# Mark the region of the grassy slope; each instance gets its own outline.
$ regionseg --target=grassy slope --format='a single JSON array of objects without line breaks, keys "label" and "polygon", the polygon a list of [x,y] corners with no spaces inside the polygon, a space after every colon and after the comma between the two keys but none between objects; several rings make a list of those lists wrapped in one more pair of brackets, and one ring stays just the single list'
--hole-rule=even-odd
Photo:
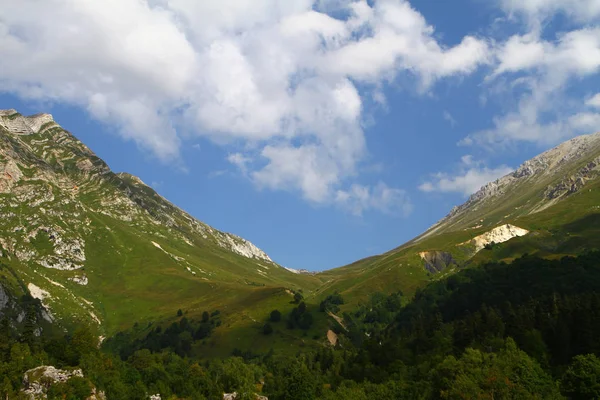
[{"label": "grassy slope", "polygon": [[[19,261],[18,257],[8,255],[3,260],[17,275],[8,274],[8,267],[0,271],[0,277],[13,292],[23,293],[27,284],[32,283],[49,292],[52,298],[46,300],[61,323],[68,328],[87,321],[97,328],[99,334],[108,335],[130,327],[136,322],[169,321],[179,308],[185,310],[190,318],[199,317],[204,310],[221,310],[224,328],[217,330],[210,347],[229,352],[236,341],[229,333],[238,332],[248,349],[277,345],[280,337],[286,346],[299,332],[286,332],[276,327],[276,334],[269,341],[258,332],[273,309],[278,307],[283,313],[292,308],[287,290],[302,290],[307,294],[321,285],[320,279],[309,275],[294,274],[274,263],[243,257],[220,246],[214,237],[203,235],[195,227],[210,229],[190,217],[131,176],[103,171],[108,167],[74,138],[57,127],[51,127],[39,134],[17,137],[5,132],[0,132],[1,147],[18,154],[26,179],[20,180],[11,193],[0,195],[5,211],[15,215],[0,222],[5,237],[14,238],[18,246],[33,248],[42,259],[54,252],[47,233],[39,232],[28,244],[18,227],[53,226],[61,228],[65,238],[81,237],[85,240],[86,263],[83,270],[67,271],[45,268],[33,261]],[[19,201],[13,193],[19,192],[50,192],[55,197],[33,208],[30,201]],[[119,206],[119,201],[128,197],[135,201],[137,213],[130,222],[114,217],[129,210]],[[96,169],[104,172],[100,174],[82,172],[77,162],[88,159]],[[89,283],[85,287],[77,284],[68,279],[83,273],[89,277]],[[56,179],[52,181],[33,179],[41,170]],[[324,337],[323,325],[327,321],[319,318],[314,328],[321,327],[319,334]],[[101,320],[101,324],[95,323],[92,313]]]},{"label": "grassy slope", "polygon": [[[353,303],[366,299],[373,291],[391,292],[401,290],[410,297],[417,288],[430,281],[439,279],[456,270],[456,267],[433,276],[423,269],[423,262],[418,255],[422,251],[440,250],[450,252],[456,260],[463,264],[474,264],[495,260],[510,261],[526,253],[551,258],[579,254],[588,250],[600,248],[600,179],[589,181],[583,189],[559,201],[542,211],[532,213],[540,203],[544,189],[558,178],[550,176],[532,185],[531,182],[520,182],[509,194],[473,211],[432,235],[421,240],[414,240],[387,253],[362,260],[347,266],[324,272],[318,275],[327,283],[317,291],[319,298],[337,290]],[[513,239],[489,250],[482,250],[473,257],[468,246],[456,246],[501,224],[512,224],[531,231],[529,235]],[[585,159],[572,164],[564,174],[568,175],[584,166],[589,161]]]},{"label": "grassy slope", "polygon": [[[449,251],[458,262],[467,263],[471,255],[469,247],[457,245],[487,231],[501,223],[510,223],[535,232],[530,235],[512,240],[489,251],[481,251],[470,260],[475,263],[491,260],[509,260],[527,252],[549,257],[578,253],[600,245],[600,182],[589,182],[585,189],[541,212],[530,214],[551,178],[540,181],[533,186],[522,182],[510,194],[464,216],[436,234],[419,241],[412,241],[390,252],[312,276],[294,274],[274,264],[246,258],[220,247],[212,237],[202,237],[189,222],[191,218],[130,175],[109,173],[97,179],[81,173],[76,161],[88,158],[99,170],[108,167],[72,137],[61,138],[60,146],[41,147],[36,143],[63,131],[56,126],[42,133],[14,139],[7,134],[0,135],[5,144],[20,154],[31,168],[22,170],[30,179],[36,170],[45,169],[82,189],[68,192],[57,184],[50,185],[55,201],[44,208],[54,207],[88,222],[87,228],[76,229],[62,218],[48,221],[85,238],[87,287],[69,281],[74,272],[49,269],[30,263],[4,259],[16,274],[9,274],[8,269],[0,270],[0,278],[22,292],[26,283],[33,283],[49,291],[53,297],[49,302],[65,326],[69,327],[90,319],[92,313],[101,319],[98,332],[107,335],[129,328],[136,322],[143,327],[148,322],[167,324],[174,321],[177,309],[184,309],[188,318],[199,318],[203,311],[221,310],[223,323],[196,351],[207,356],[224,356],[234,348],[264,352],[270,348],[292,353],[300,346],[320,346],[330,322],[325,315],[317,311],[319,301],[334,291],[342,292],[348,304],[342,309],[348,309],[377,291],[389,293],[401,290],[409,297],[422,285],[452,273],[454,268],[432,276],[424,268],[418,252],[432,250]],[[288,289],[303,290],[307,303],[315,318],[315,325],[307,332],[286,329],[284,322],[274,324],[275,333],[267,337],[260,332],[272,309],[279,309],[286,316],[294,306]],[[102,212],[106,198],[123,196],[124,192],[135,202],[141,216],[125,222]],[[41,255],[52,254],[52,243],[41,233],[30,243]],[[34,213],[28,204],[20,202],[13,211],[20,216]],[[4,222],[3,231],[12,236],[15,225]],[[44,186],[47,182],[29,180],[26,184]],[[66,205],[57,202],[69,196],[74,200]],[[571,166],[575,170],[585,164],[585,159]]]}]

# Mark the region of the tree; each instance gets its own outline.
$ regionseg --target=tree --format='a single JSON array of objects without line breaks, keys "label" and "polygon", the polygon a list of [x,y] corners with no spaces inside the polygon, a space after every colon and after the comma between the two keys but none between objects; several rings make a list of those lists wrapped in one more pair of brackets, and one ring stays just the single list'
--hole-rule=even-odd
[{"label": "tree", "polygon": [[203,323],[207,323],[209,320],[210,316],[208,312],[206,311],[204,311],[202,315],[202,321]]},{"label": "tree", "polygon": [[273,310],[270,314],[270,316],[269,320],[272,322],[279,322],[281,319],[281,312],[277,310]]},{"label": "tree", "polygon": [[181,317],[183,314],[182,310],[180,308],[177,312],[177,317]]},{"label": "tree", "polygon": [[263,327],[263,334],[265,335],[269,335],[273,333],[273,329],[270,323],[266,323]]},{"label": "tree", "polygon": [[303,300],[303,296],[300,292],[296,292],[294,295],[294,301],[295,303],[299,303]]},{"label": "tree", "polygon": [[306,307],[307,309],[306,303],[302,301],[299,305],[298,308],[298,310],[300,314],[304,314],[306,311]]},{"label": "tree", "polygon": [[561,398],[556,386],[549,375],[542,369],[538,363],[518,348],[514,340],[508,338],[503,349],[497,353],[484,353],[479,350],[467,348],[459,360],[450,355],[437,367],[434,373],[434,390],[443,398],[453,399],[458,398],[494,398],[498,399],[521,398],[525,399],[532,398],[557,399]]},{"label": "tree", "polygon": [[317,383],[315,377],[304,363],[298,360],[291,363],[287,366],[283,379],[283,386],[285,388],[284,398],[288,400],[307,400],[314,399]]},{"label": "tree", "polygon": [[573,399],[596,399],[600,398],[600,360],[593,354],[576,356],[563,376],[561,383],[561,389],[562,393]]},{"label": "tree", "polygon": [[299,327],[304,330],[307,330],[312,326],[313,322],[313,318],[311,314],[309,313],[303,313],[298,322]]},{"label": "tree", "polygon": [[98,345],[98,338],[87,325],[83,325],[76,329],[71,340],[71,346],[75,352],[81,356],[87,354],[92,353],[97,351]]}]

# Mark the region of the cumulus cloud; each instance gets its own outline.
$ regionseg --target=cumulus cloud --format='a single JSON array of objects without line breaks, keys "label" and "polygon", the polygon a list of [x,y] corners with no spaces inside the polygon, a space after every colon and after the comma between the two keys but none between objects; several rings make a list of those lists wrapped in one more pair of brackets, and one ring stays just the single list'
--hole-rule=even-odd
[{"label": "cumulus cloud", "polygon": [[595,95],[586,100],[586,105],[595,108],[600,109],[600,93],[599,93]]},{"label": "cumulus cloud", "polygon": [[538,24],[545,19],[552,17],[555,13],[563,13],[569,17],[583,22],[587,21],[591,21],[600,17],[600,0],[530,0],[526,1],[520,0],[500,0],[501,6],[508,12],[512,14],[523,14],[533,23]]},{"label": "cumulus cloud", "polygon": [[476,144],[497,149],[508,143],[518,141],[526,141],[546,146],[582,133],[588,133],[597,130],[589,123],[599,117],[585,110],[585,101],[581,99],[570,99],[566,92],[571,82],[595,77],[600,71],[600,27],[586,27],[558,35],[555,40],[544,40],[534,32],[524,35],[514,35],[496,49],[498,63],[493,73],[488,78],[488,84],[500,87],[500,92],[513,92],[516,106],[505,114],[494,117],[493,128],[474,133],[462,140],[461,144],[469,145]]},{"label": "cumulus cloud", "polygon": [[349,211],[354,215],[361,216],[365,210],[373,209],[391,215],[407,216],[411,213],[413,206],[405,191],[388,187],[385,183],[381,182],[372,187],[354,184],[347,190],[337,190],[335,197],[335,203],[339,206]]},{"label": "cumulus cloud", "polygon": [[[3,89],[27,99],[40,99],[73,104],[86,109],[94,118],[118,128],[118,133],[167,162],[177,159],[182,142],[181,129],[210,139],[237,154],[228,158],[260,187],[298,191],[309,201],[334,203],[338,192],[348,186],[367,150],[362,124],[364,95],[386,102],[379,87],[402,73],[414,76],[421,91],[429,89],[438,79],[467,74],[490,61],[489,42],[469,35],[453,47],[445,46],[434,37],[434,29],[406,0],[348,1],[326,0],[102,0],[45,0],[0,0],[3,12],[0,16],[0,84]],[[377,186],[367,190],[376,194]]]},{"label": "cumulus cloud", "polygon": [[457,122],[455,118],[448,111],[444,111],[443,114],[443,118],[449,123],[451,127],[455,127],[457,124]]},{"label": "cumulus cloud", "polygon": [[461,158],[460,166],[455,174],[451,174],[440,172],[432,175],[432,180],[425,182],[419,186],[419,190],[426,192],[441,192],[446,193],[453,192],[468,196],[474,193],[486,184],[510,173],[513,169],[505,165],[494,168],[488,168],[483,162],[476,160],[470,155],[466,155]]}]

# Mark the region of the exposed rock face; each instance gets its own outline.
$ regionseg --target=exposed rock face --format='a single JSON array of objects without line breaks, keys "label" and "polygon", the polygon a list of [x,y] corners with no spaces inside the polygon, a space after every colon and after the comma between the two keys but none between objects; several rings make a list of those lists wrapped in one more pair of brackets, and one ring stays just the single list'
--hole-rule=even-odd
[{"label": "exposed rock face", "polygon": [[[77,369],[70,371],[58,369],[52,366],[41,366],[36,368],[26,371],[23,378],[23,386],[22,393],[27,396],[30,400],[47,399],[47,390],[53,385],[59,383],[63,383],[74,377],[78,377],[83,378],[83,374],[81,369]],[[96,391],[93,387],[87,400],[106,400],[104,393]]]},{"label": "exposed rock face", "polygon": [[8,294],[5,290],[3,286],[0,284],[0,316],[4,315],[3,314],[3,310],[7,308],[9,304],[10,300],[10,298]]},{"label": "exposed rock face", "polygon": [[508,224],[494,228],[490,231],[478,236],[467,242],[462,244],[472,244],[475,248],[475,252],[478,252],[483,249],[487,245],[493,243],[503,243],[515,237],[527,235],[530,231]]},{"label": "exposed rock face", "polygon": [[87,276],[83,275],[84,276],[75,276],[69,280],[73,280],[72,281],[80,285],[85,286],[87,285],[89,281]]},{"label": "exposed rock face", "polygon": [[297,270],[298,269],[288,268],[286,267],[287,270],[296,274],[312,275],[316,275],[318,273],[316,272],[310,271],[305,269],[301,269]]},{"label": "exposed rock face", "polygon": [[418,241],[439,232],[456,230],[455,226],[459,226],[471,218],[479,218],[484,217],[486,213],[505,206],[506,200],[517,194],[533,191],[537,194],[537,199],[528,203],[523,212],[536,213],[553,204],[557,199],[565,197],[582,189],[587,181],[600,177],[600,132],[593,134],[576,137],[557,146],[523,163],[516,171],[485,185],[460,206],[454,207],[448,215],[428,229],[425,233],[415,240]]},{"label": "exposed rock face", "polygon": [[9,193],[15,184],[20,181],[23,175],[19,167],[13,160],[9,160],[7,163],[0,167],[0,193]]},{"label": "exposed rock face", "polygon": [[50,114],[38,114],[27,117],[18,114],[16,110],[12,109],[10,110],[0,110],[0,126],[16,135],[28,135],[39,132],[44,125],[49,125],[55,122]]},{"label": "exposed rock face", "polygon": [[[239,236],[219,231],[191,216],[168,201],[137,177],[124,173],[116,174],[86,146],[58,125],[49,114],[39,114],[29,117],[23,116],[14,110],[0,110],[0,233],[0,255],[12,263],[27,265],[38,276],[22,277],[25,282],[35,282],[30,291],[43,301],[47,310],[53,306],[57,321],[63,317],[61,309],[70,309],[68,318],[83,318],[97,322],[103,317],[92,303],[85,300],[88,282],[94,282],[100,248],[122,262],[130,250],[126,241],[121,242],[116,231],[125,225],[135,237],[151,239],[166,239],[185,255],[183,247],[190,246],[196,261],[205,249],[214,257],[223,259],[225,265],[249,264],[240,257],[250,258],[256,265],[257,279],[264,279],[267,273],[261,269],[280,268],[258,247]],[[193,261],[172,252],[166,251],[178,267],[186,268],[191,275],[202,274],[205,280],[212,278],[211,273],[195,266]],[[71,307],[55,307],[55,302],[61,305],[68,301]],[[54,288],[48,278],[54,279],[60,286]],[[73,305],[81,307],[79,314],[75,315]],[[60,276],[53,270],[61,270]]]},{"label": "exposed rock face", "polygon": [[54,318],[50,310],[47,300],[51,298],[51,296],[49,292],[40,288],[33,283],[29,283],[27,287],[32,297],[40,300],[45,311],[42,315],[48,322],[53,322]]},{"label": "exposed rock face", "polygon": [[453,265],[458,267],[458,264],[450,253],[441,251],[429,251],[418,253],[424,262],[424,266],[426,270],[432,273],[436,273],[440,272]]},{"label": "exposed rock face", "polygon": [[565,178],[556,184],[548,186],[544,194],[545,197],[550,200],[575,193],[583,188],[587,181],[594,178],[600,174],[600,156],[591,161],[573,175]]},{"label": "exposed rock face", "polygon": [[331,330],[328,330],[327,334],[327,338],[331,346],[336,346],[338,341],[338,337],[336,333]]}]

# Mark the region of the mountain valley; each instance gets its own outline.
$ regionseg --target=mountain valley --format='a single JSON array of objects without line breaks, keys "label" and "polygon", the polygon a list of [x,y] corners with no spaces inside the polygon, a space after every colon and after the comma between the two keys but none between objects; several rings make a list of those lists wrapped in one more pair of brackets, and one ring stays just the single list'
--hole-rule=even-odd
[{"label": "mountain valley", "polygon": [[[280,355],[295,355],[301,349],[321,352],[333,346],[359,346],[365,339],[397,328],[401,331],[412,307],[432,307],[420,295],[444,286],[454,275],[475,280],[480,266],[495,265],[509,270],[512,262],[530,269],[529,256],[550,263],[577,255],[588,265],[593,264],[593,252],[600,248],[600,133],[576,137],[522,164],[516,171],[486,185],[423,234],[393,250],[341,267],[319,272],[289,270],[273,261],[265,252],[243,238],[208,226],[174,205],[136,177],[127,173],[115,173],[76,137],[59,126],[48,113],[26,117],[14,110],[1,110],[0,115],[0,314],[15,330],[35,327],[35,337],[53,331],[70,334],[83,325],[98,344],[128,359],[150,347],[156,354],[170,346],[161,344],[174,329],[181,338],[189,333],[188,341],[177,339],[176,354],[215,360],[232,354],[247,358],[275,350]],[[365,315],[384,306],[393,303],[381,325],[373,325]],[[514,354],[513,343],[502,342],[502,354]]]}]

